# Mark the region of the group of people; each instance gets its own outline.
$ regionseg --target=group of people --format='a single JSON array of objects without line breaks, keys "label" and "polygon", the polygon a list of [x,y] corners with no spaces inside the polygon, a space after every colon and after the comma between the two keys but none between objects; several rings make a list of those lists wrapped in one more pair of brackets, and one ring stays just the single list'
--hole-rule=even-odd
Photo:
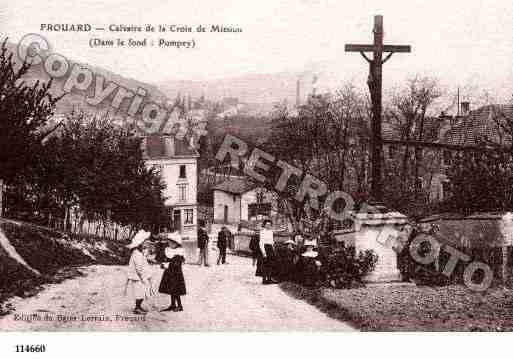
[{"label": "group of people", "polygon": [[[197,244],[199,251],[198,265],[209,266],[208,261],[209,235],[208,235],[205,221],[201,220],[199,222],[199,227],[197,237]],[[233,240],[233,235],[226,226],[222,226],[222,227],[218,234],[217,241],[217,247],[219,252],[217,260],[217,265],[223,264],[227,264],[226,259],[227,249]]]},{"label": "group of people", "polygon": [[[158,289],[159,292],[170,296],[170,305],[161,311],[183,311],[183,307],[181,301],[181,296],[186,295],[186,287],[182,267],[185,262],[185,258],[182,247],[182,241],[180,236],[174,232],[167,235],[167,245],[163,248],[157,251],[156,259],[164,270]],[[145,298],[156,295],[152,281],[152,271],[146,256],[148,247],[146,244],[152,233],[142,230],[140,230],[133,238],[128,247],[131,251],[128,269],[126,287],[125,292],[130,291],[132,296],[135,300],[134,314],[146,314],[148,311],[141,306]]]},{"label": "group of people", "polygon": [[[180,297],[186,295],[186,285],[182,267],[185,262],[185,257],[182,246],[182,239],[178,233],[169,233],[165,231],[163,237],[157,246],[155,259],[164,271],[157,292],[170,295],[170,305],[161,311],[183,311],[183,306]],[[148,248],[147,241],[151,236],[150,232],[140,230],[132,239],[131,243],[127,246],[131,251],[128,269],[125,291],[130,291],[135,300],[134,314],[145,314],[149,312],[141,306],[145,298],[150,297],[156,294],[152,280],[152,270],[147,259]],[[199,252],[198,265],[208,266],[208,253],[209,239],[205,222],[200,220],[197,238]],[[217,245],[219,252],[217,264],[227,264],[226,259],[227,249],[232,238],[231,232],[224,225],[218,235]]]},{"label": "group of people", "polygon": [[[250,245],[253,255],[253,264],[257,266],[255,276],[262,277],[262,284],[271,284],[286,280],[299,282],[305,285],[314,285],[318,283],[321,264],[316,249],[316,240],[291,239],[283,243],[276,243],[271,220],[265,220],[259,233],[252,238]],[[186,285],[182,267],[185,262],[185,257],[182,246],[182,239],[178,233],[166,233],[159,243],[155,258],[164,271],[157,292],[170,295],[170,305],[161,311],[183,311],[181,296],[187,295]],[[149,231],[140,230],[133,238],[128,246],[131,250],[126,286],[126,291],[130,290],[135,300],[134,314],[145,314],[149,312],[141,306],[145,298],[156,295],[152,278],[152,270],[147,258],[148,247],[147,242],[151,235]],[[208,257],[209,238],[204,221],[200,221],[197,235],[199,254],[197,265],[209,266]],[[217,245],[219,252],[217,264],[226,264],[226,252],[232,237],[231,233],[225,226],[218,234]]]},{"label": "group of people", "polygon": [[250,249],[252,252],[254,266],[256,263],[256,271],[255,275],[262,278],[262,284],[266,285],[276,283],[287,280],[299,282],[305,285],[310,286],[316,285],[320,278],[320,271],[321,263],[318,259],[318,253],[315,249],[317,245],[316,240],[310,240],[302,241],[301,237],[297,236],[296,240],[289,239],[282,244],[276,243],[274,237],[271,220],[266,219],[263,223],[263,226],[259,233],[252,237],[250,243]]}]

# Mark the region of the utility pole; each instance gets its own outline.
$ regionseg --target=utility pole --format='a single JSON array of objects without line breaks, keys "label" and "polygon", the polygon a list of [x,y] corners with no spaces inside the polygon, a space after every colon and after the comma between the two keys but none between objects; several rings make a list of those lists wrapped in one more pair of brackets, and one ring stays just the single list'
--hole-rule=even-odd
[{"label": "utility pole", "polygon": [[[345,52],[359,52],[362,56],[369,64],[369,70],[368,85],[371,97],[372,107],[372,115],[371,130],[372,134],[371,143],[371,161],[372,167],[371,178],[371,200],[375,202],[382,202],[383,196],[381,167],[382,155],[382,135],[381,131],[382,117],[382,65],[389,60],[393,53],[398,52],[410,53],[412,48],[408,45],[383,45],[383,16],[377,14],[374,18],[374,44],[345,44]],[[366,52],[373,52],[373,60],[367,57]],[[389,54],[383,59],[383,53]]]}]

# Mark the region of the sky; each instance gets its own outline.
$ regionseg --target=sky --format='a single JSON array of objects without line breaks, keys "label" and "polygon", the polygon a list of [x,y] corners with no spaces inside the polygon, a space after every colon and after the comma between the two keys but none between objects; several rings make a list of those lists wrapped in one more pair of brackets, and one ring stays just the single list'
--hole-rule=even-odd
[{"label": "sky", "polygon": [[[412,45],[412,54],[394,54],[384,67],[384,87],[394,86],[417,73],[437,78],[452,91],[459,86],[470,90],[463,97],[474,91],[487,91],[499,99],[509,98],[513,92],[513,6],[512,0],[487,2],[474,0],[460,1],[331,1],[309,0],[271,1],[191,0],[187,1],[165,0],[124,1],[74,0],[60,1],[0,0],[0,33],[15,42],[28,33],[39,33],[47,38],[54,51],[73,59],[104,67],[121,75],[156,84],[169,80],[204,80],[243,76],[248,74],[288,72],[301,73],[308,71],[318,73],[320,87],[335,88],[347,80],[365,85],[368,67],[358,53],[344,53],[344,43],[371,43],[373,16],[379,14],[384,15],[385,43]],[[41,32],[40,25],[49,23],[89,24],[107,28],[110,24],[141,25],[175,24],[191,26],[217,24],[242,28],[242,33],[135,34],[102,32],[77,33],[67,32]],[[158,48],[90,48],[88,44],[91,37],[114,38],[127,38],[131,36],[171,40],[196,40],[196,49]]]}]

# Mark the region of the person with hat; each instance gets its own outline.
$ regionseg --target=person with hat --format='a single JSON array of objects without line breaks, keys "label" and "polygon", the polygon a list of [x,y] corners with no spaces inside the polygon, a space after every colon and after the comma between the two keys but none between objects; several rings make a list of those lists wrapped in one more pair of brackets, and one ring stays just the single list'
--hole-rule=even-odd
[{"label": "person with hat", "polygon": [[135,300],[134,314],[146,314],[148,311],[141,307],[143,302],[148,295],[148,290],[150,295],[154,294],[151,276],[151,269],[147,259],[143,253],[143,246],[146,240],[150,237],[151,233],[140,229],[132,239],[130,244],[127,247],[131,250],[131,254],[128,267],[126,287],[125,288],[125,294],[129,288]]},{"label": "person with hat", "polygon": [[298,257],[296,250],[296,243],[291,239],[289,239],[280,246],[279,255],[278,254],[279,260],[278,279],[281,281],[292,280],[294,279],[295,271],[295,264],[297,263]]},{"label": "person with hat", "polygon": [[314,250],[317,244],[315,240],[305,240],[304,243],[305,250],[299,258],[297,265],[297,269],[298,281],[302,284],[306,286],[313,286],[317,285],[320,279],[320,271],[321,263],[318,258],[318,252]]},{"label": "person with hat", "polygon": [[159,292],[161,293],[170,295],[171,302],[169,307],[162,310],[164,311],[183,311],[183,307],[181,301],[181,296],[186,295],[186,286],[182,268],[182,266],[185,262],[184,252],[182,246],[182,240],[177,231],[168,235],[169,246],[165,248],[165,261],[160,265],[165,269],[159,287]]}]

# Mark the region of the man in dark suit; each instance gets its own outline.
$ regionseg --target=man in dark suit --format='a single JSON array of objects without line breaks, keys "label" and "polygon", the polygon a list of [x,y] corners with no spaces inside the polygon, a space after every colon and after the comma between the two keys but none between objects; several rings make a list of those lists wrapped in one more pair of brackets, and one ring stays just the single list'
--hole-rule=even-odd
[{"label": "man in dark suit", "polygon": [[223,226],[220,231],[218,235],[217,246],[219,250],[219,255],[217,261],[217,265],[221,264],[226,264],[226,253],[229,237],[229,233],[228,229],[224,226]]},{"label": "man in dark suit", "polygon": [[203,265],[208,267],[209,266],[208,261],[208,246],[209,238],[206,229],[206,225],[204,220],[199,220],[199,226],[197,234],[197,243],[199,251],[199,254],[198,265]]}]

